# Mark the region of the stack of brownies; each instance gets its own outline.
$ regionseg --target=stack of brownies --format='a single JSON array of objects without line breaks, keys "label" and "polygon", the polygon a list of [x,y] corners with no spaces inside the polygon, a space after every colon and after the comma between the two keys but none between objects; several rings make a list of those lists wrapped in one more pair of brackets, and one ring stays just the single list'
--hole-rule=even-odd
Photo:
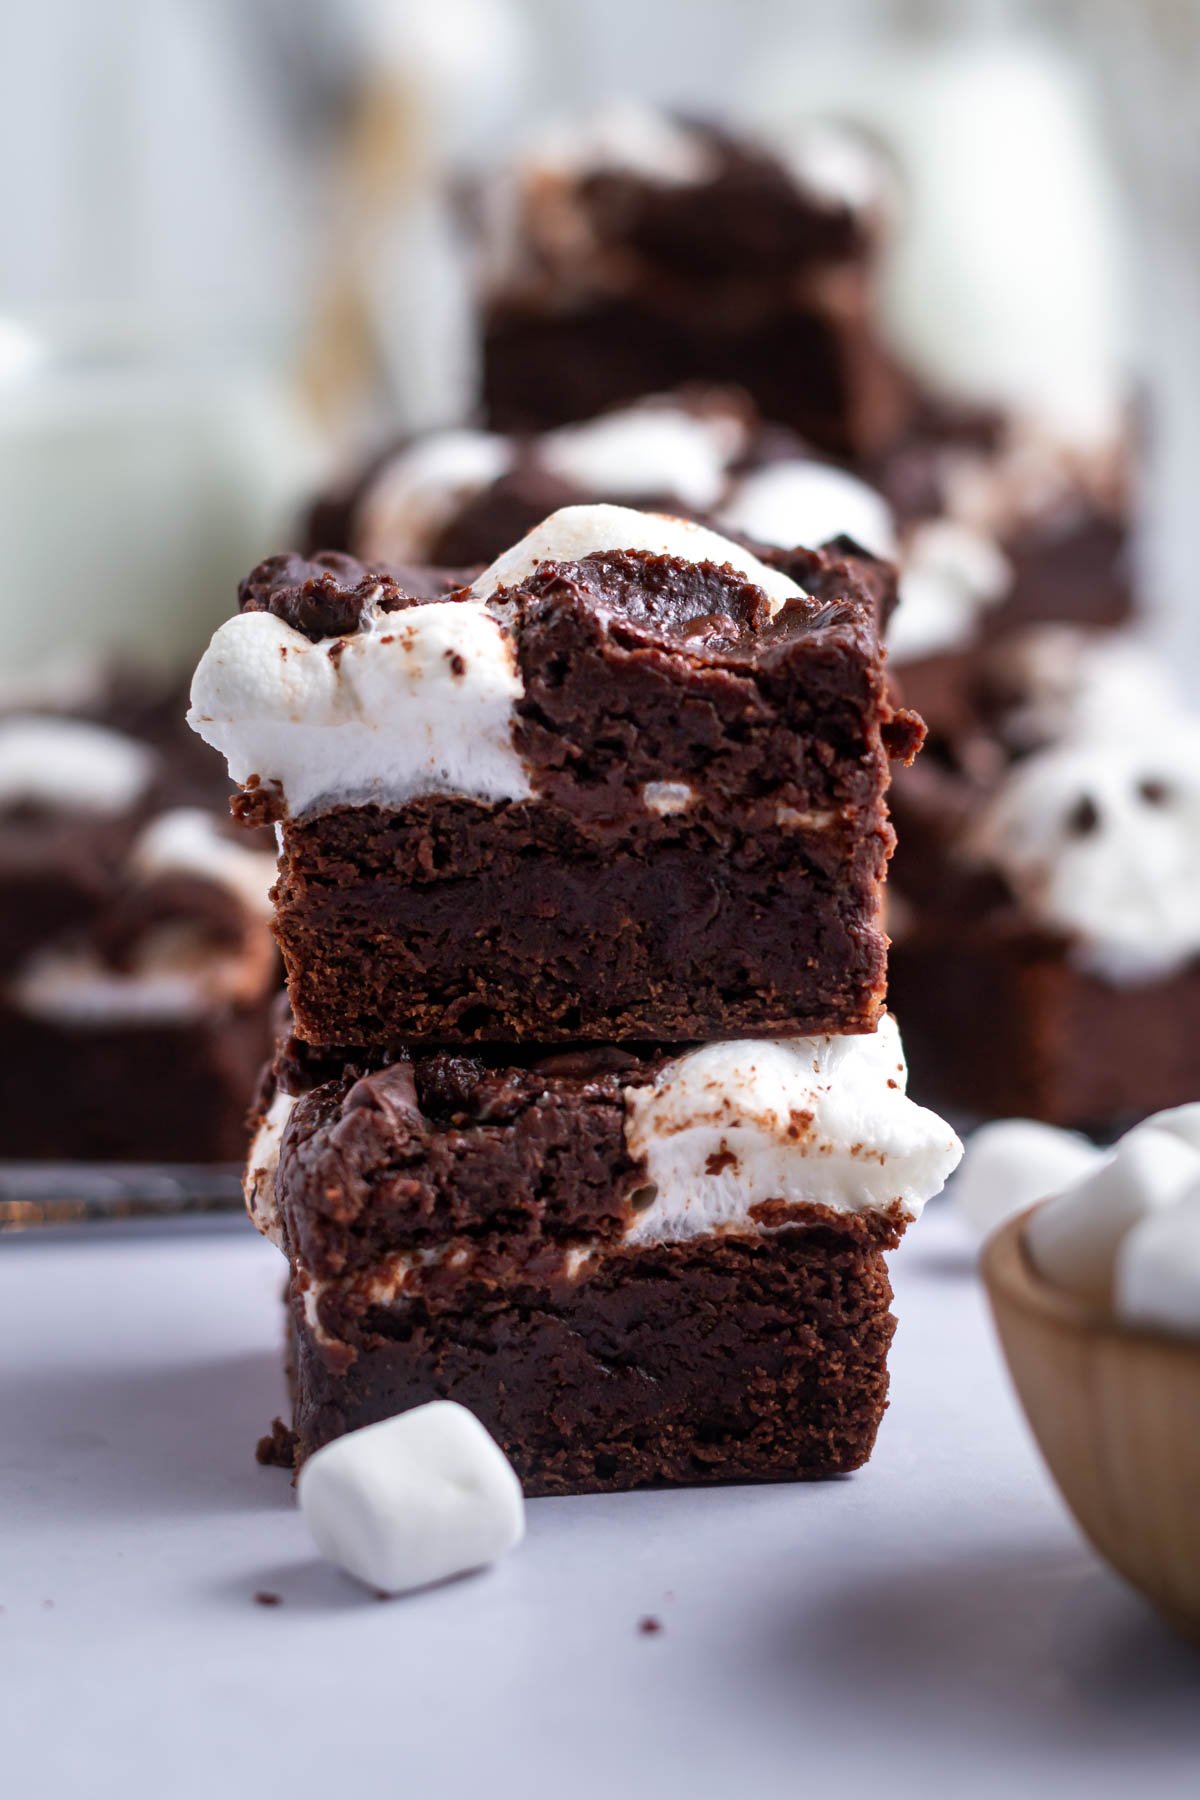
[{"label": "stack of brownies", "polygon": [[465,1402],[493,1431],[531,1494],[835,1474],[867,1459],[886,1400],[890,1289],[883,1257],[958,1160],[954,1132],[906,1097],[904,1053],[885,1004],[882,886],[893,839],[886,808],[889,761],[913,756],[922,726],[891,702],[879,636],[895,583],[889,567],[841,547],[759,555],[701,525],[603,503],[555,511],[472,580],[434,568],[367,566],[342,553],[271,559],[243,583],[240,612],[217,632],[193,682],[191,723],[227,757],[245,818],[277,824],[281,849],[274,913],[292,1009],[266,1080],[245,1184],[251,1216],[287,1255],[296,1458],[340,1434],[438,1396]]}]

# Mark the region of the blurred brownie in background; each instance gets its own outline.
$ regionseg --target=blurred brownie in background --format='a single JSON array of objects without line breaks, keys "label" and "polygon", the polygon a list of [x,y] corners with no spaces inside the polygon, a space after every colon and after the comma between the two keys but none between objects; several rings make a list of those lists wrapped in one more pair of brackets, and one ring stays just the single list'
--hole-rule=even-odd
[{"label": "blurred brownie in background", "polygon": [[909,570],[905,610],[890,638],[893,660],[901,669],[905,699],[925,715],[932,731],[961,729],[969,712],[973,651],[1042,622],[1111,630],[1128,622],[1134,613],[1132,431],[1117,429],[1090,442],[1069,440],[1046,421],[984,405],[953,405],[926,395],[905,440],[863,471],[888,499]]},{"label": "blurred brownie in background", "polygon": [[696,519],[746,543],[786,550],[848,537],[877,559],[894,558],[897,542],[891,511],[883,495],[820,454],[792,430],[764,422],[748,395],[736,388],[691,384],[670,392],[647,395],[576,423],[538,433],[504,433],[466,427],[437,431],[391,444],[329,490],[313,507],[305,531],[312,549],[343,549],[366,562],[423,563],[463,567],[490,562],[550,513],[567,505],[612,503]]},{"label": "blurred brownie in background", "polygon": [[872,556],[899,564],[899,613],[893,587],[880,597],[891,659],[906,699],[936,733],[960,730],[970,712],[969,673],[974,650],[1040,619],[1109,627],[1124,621],[1133,605],[1127,551],[1129,499],[1126,459],[1115,446],[1088,454],[1007,422],[999,411],[924,403],[920,418],[890,455],[867,461],[868,479],[818,453],[795,432],[764,420],[744,391],[695,385],[650,395],[573,424],[529,435],[460,427],[393,443],[335,485],[314,505],[305,531],[311,546],[346,550],[366,562],[472,565],[490,561],[557,506],[608,501],[695,518],[746,543],[786,551],[846,537]]},{"label": "blurred brownie in background", "polygon": [[969,722],[955,735],[941,735],[892,789],[899,844],[889,883],[890,1001],[903,1019],[913,1077],[934,1103],[981,1116],[1023,1115],[1104,1132],[1154,1110],[1194,1098],[1200,1058],[1200,719],[1181,711],[1165,672],[1139,644],[1117,635],[1047,625],[1030,628],[978,653],[968,667]]},{"label": "blurred brownie in background", "polygon": [[610,405],[697,378],[743,386],[768,416],[802,433],[820,448],[855,458],[882,451],[898,439],[907,420],[911,392],[878,333],[875,285],[878,250],[888,208],[888,168],[867,140],[833,124],[817,123],[781,151],[721,128],[626,103],[578,127],[563,127],[490,182],[478,195],[483,410],[488,423],[501,430],[537,430],[585,418]]},{"label": "blurred brownie in background", "polygon": [[24,707],[0,715],[0,1154],[9,1159],[231,1162],[242,1154],[245,1115],[268,1036],[267,1012],[278,983],[277,960],[266,920],[275,859],[268,834],[239,831],[228,817],[228,793],[182,730],[182,696],[118,682],[98,687],[69,711]]}]

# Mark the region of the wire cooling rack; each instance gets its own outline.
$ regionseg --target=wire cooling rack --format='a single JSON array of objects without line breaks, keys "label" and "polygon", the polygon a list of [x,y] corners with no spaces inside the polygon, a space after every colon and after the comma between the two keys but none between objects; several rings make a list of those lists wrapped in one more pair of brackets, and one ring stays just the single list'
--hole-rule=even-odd
[{"label": "wire cooling rack", "polygon": [[77,1227],[139,1221],[215,1221],[238,1218],[243,1208],[239,1169],[233,1165],[64,1163],[0,1161],[0,1235],[56,1227]]}]

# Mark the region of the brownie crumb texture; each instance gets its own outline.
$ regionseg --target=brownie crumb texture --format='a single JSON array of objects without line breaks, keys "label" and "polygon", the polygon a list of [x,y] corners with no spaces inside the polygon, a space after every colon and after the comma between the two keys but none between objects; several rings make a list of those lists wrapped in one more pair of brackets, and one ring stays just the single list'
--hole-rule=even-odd
[{"label": "brownie crumb texture", "polygon": [[256,1461],[263,1466],[284,1468],[290,1471],[295,1467],[296,1434],[278,1416],[272,1423],[270,1431],[258,1440],[255,1453]]}]

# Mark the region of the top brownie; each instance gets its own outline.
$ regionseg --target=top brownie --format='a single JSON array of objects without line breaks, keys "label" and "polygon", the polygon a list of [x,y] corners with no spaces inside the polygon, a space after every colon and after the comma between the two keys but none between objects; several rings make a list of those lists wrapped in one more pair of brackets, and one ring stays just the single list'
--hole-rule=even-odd
[{"label": "top brownie", "polygon": [[882,566],[839,545],[762,559],[694,523],[599,505],[560,510],[466,586],[447,591],[452,578],[368,568],[343,555],[271,559],[242,586],[242,612],[218,631],[193,683],[192,724],[228,757],[246,815],[277,820],[283,841],[275,916],[299,1035],[317,1045],[390,1041],[691,1039],[872,1029],[883,1004],[886,941],[880,923],[881,885],[893,841],[885,804],[889,756],[911,757],[921,723],[891,706],[877,626]]}]

